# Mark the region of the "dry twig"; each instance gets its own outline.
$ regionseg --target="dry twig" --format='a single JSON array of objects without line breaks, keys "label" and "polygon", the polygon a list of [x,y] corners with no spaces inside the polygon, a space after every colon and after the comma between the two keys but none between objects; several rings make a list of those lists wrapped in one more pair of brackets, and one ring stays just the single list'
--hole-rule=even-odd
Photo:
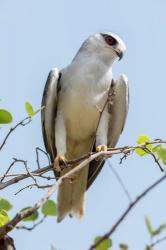
[{"label": "dry twig", "polygon": [[166,236],[163,237],[157,240],[153,243],[148,246],[151,247],[151,248],[163,242],[164,241],[166,241]]},{"label": "dry twig", "polygon": [[110,161],[108,161],[108,165],[111,170],[115,176],[119,183],[122,188],[122,189],[124,192],[129,202],[132,202],[132,199],[130,194],[121,178],[117,172],[110,163]]},{"label": "dry twig", "polygon": [[101,237],[99,241],[98,241],[89,248],[89,250],[95,250],[97,246],[105,240],[109,238],[115,231],[117,228],[122,222],[133,208],[134,207],[136,206],[138,202],[144,198],[147,194],[161,183],[166,179],[166,174],[163,174],[165,175],[160,178],[150,186],[146,189],[139,195],[137,196],[133,202],[131,202],[127,208],[118,219],[108,232]]},{"label": "dry twig", "polygon": [[24,225],[20,225],[16,226],[16,229],[23,229],[29,231],[31,231],[41,224],[43,223],[46,218],[46,216],[43,217],[43,218],[36,223],[33,223],[35,224],[31,227],[28,227]]},{"label": "dry twig", "polygon": [[[72,166],[72,165],[77,163],[82,162],[82,164],[87,163],[85,162],[89,163],[93,160],[97,158],[99,156],[106,158],[108,158],[113,155],[118,154],[128,154],[135,151],[135,149],[139,148],[141,149],[145,149],[146,146],[152,144],[166,144],[166,141],[161,140],[157,139],[149,142],[147,142],[141,145],[131,146],[120,147],[114,148],[108,148],[108,151],[104,151],[97,153],[95,152],[89,153],[77,159],[67,161],[67,166]],[[42,175],[47,172],[52,170],[53,172],[53,166],[52,164],[48,166],[38,169],[34,171],[19,175],[5,182],[1,183],[0,184],[0,190],[5,188],[27,178],[34,176],[39,176],[37,177],[45,178],[50,180],[51,177],[47,177]],[[154,156],[153,157],[153,159],[155,155],[151,152],[150,155]],[[162,167],[159,168],[162,169]]]},{"label": "dry twig", "polygon": [[0,146],[0,152],[4,146],[6,143],[6,142],[13,131],[17,129],[17,127],[22,126],[24,126],[28,124],[32,121],[30,117],[27,117],[18,123],[13,127],[12,127],[6,135],[1,145]]},{"label": "dry twig", "polygon": [[[106,157],[110,156],[110,153],[112,156],[112,152],[108,151],[102,151],[92,155],[79,164],[79,165],[61,177],[59,179],[48,191],[46,195],[38,202],[32,207],[24,211],[19,212],[14,218],[5,225],[4,226],[0,228],[0,237],[2,237],[13,229],[22,219],[27,217],[29,216],[35,211],[42,206],[57,189],[62,182],[67,178],[71,178],[71,176],[77,172],[78,172],[83,168],[87,166],[90,162],[96,158],[103,156]],[[112,235],[112,234],[134,206],[154,188],[162,182],[166,177],[166,175],[162,177],[154,183],[144,191],[132,202],[131,202],[129,206],[120,217],[108,233],[107,233],[95,244],[89,249],[91,250],[93,249],[103,241]],[[122,152],[122,149],[114,149],[113,152],[117,154]],[[133,150],[133,146],[127,149],[129,150]],[[29,175],[29,174],[30,173],[26,174]],[[125,149],[126,151],[126,146]]]}]

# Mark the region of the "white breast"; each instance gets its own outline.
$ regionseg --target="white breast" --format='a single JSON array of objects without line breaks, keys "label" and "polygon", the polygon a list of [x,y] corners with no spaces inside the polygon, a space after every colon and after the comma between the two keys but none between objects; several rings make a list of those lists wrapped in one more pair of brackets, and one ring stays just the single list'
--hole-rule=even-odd
[{"label": "white breast", "polygon": [[107,91],[111,83],[112,77],[112,71],[99,63],[91,60],[87,63],[81,63],[81,65],[75,64],[74,63],[62,71],[61,86],[61,91],[59,97],[59,103],[58,108],[63,114],[68,136],[75,140],[84,140],[95,133],[100,113],[99,111],[101,110],[106,100],[107,96]]}]

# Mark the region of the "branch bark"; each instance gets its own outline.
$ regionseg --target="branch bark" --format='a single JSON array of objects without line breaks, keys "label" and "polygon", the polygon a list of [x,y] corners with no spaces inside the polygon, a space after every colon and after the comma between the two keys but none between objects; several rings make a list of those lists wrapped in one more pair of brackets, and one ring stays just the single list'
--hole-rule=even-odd
[{"label": "branch bark", "polygon": [[12,238],[7,235],[4,236],[4,237],[0,239],[0,250],[16,250],[14,243],[14,240]]},{"label": "branch bark", "polygon": [[[82,162],[76,167],[58,179],[58,180],[48,191],[45,196],[32,207],[24,211],[22,211],[18,213],[14,216],[12,220],[11,220],[5,225],[0,228],[0,238],[2,238],[9,232],[23,219],[31,215],[44,204],[57,189],[59,186],[64,180],[64,179],[69,178],[74,174],[79,171],[83,168],[87,166],[90,162],[96,158],[103,156],[109,157],[108,156],[112,155],[112,153],[117,154],[122,153],[122,148],[119,149],[114,149],[111,151],[102,151],[94,154],[89,157]],[[110,230],[110,231],[105,234],[97,243],[91,246],[90,250],[93,250],[97,246],[103,241],[112,235],[112,234],[128,214],[135,205],[153,189],[163,181],[166,179],[166,174],[163,176],[149,187],[145,190],[132,202],[131,202],[129,206],[120,217],[114,225]],[[129,147],[131,148],[127,148],[127,150],[133,150],[133,147]],[[51,167],[49,166],[45,168],[45,170],[49,168]],[[43,171],[42,169],[38,169],[37,171]],[[125,149],[123,148],[126,152],[126,146]]]},{"label": "branch bark", "polygon": [[[72,164],[76,164],[77,163],[82,162],[81,164],[85,165],[95,159],[99,157],[104,157],[108,158],[116,154],[122,154],[126,155],[132,152],[134,152],[135,149],[139,148],[144,150],[147,145],[153,144],[157,144],[161,143],[162,144],[166,144],[166,141],[158,139],[148,142],[147,142],[141,145],[129,146],[113,148],[109,148],[108,151],[104,151],[96,153],[96,152],[89,153],[77,159],[67,161],[67,166],[72,166]],[[28,173],[22,174],[19,175],[5,182],[1,182],[0,185],[0,190],[1,190],[20,181],[33,176],[37,176],[41,177],[41,175],[49,171],[53,171],[53,164],[47,166]],[[152,152],[148,154],[153,156],[153,154]],[[4,176],[7,177],[7,174]],[[162,169],[161,167],[160,165],[160,169]]]}]

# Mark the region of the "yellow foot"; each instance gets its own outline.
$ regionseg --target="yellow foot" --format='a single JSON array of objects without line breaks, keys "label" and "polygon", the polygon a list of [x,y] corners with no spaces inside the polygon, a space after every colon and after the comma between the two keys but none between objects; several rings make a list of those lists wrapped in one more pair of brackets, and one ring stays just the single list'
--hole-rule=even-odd
[{"label": "yellow foot", "polygon": [[107,151],[107,146],[105,145],[99,145],[96,147],[96,151],[99,152],[103,151]]},{"label": "yellow foot", "polygon": [[66,166],[67,164],[65,156],[61,155],[57,155],[57,156],[54,161],[54,170],[58,172],[61,172],[62,168],[61,170],[61,166],[65,166],[64,165]]}]

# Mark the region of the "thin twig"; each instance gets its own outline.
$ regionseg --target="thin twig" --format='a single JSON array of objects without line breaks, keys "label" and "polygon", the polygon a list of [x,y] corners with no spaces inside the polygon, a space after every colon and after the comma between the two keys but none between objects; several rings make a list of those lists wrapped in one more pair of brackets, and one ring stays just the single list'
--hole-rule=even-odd
[{"label": "thin twig", "polygon": [[0,181],[0,182],[4,182],[2,181],[6,178],[4,177],[7,177],[9,172],[14,164],[17,162],[15,158],[14,160],[10,165],[2,177]]},{"label": "thin twig", "polygon": [[38,175],[35,176],[48,180],[56,180],[56,178],[54,177],[49,176],[45,176],[42,174]]},{"label": "thin twig", "polygon": [[131,203],[132,201],[131,194],[130,196],[129,192],[126,187],[123,181],[117,172],[113,167],[110,162],[111,161],[107,161],[109,167],[112,171],[119,183],[122,188],[122,189],[124,192],[129,202]]},{"label": "thin twig", "polygon": [[81,163],[76,167],[58,179],[58,180],[48,191],[45,196],[32,207],[18,213],[5,225],[1,227],[0,228],[0,238],[1,238],[9,232],[13,230],[16,225],[23,219],[31,215],[45,203],[49,198],[57,189],[65,179],[71,178],[72,175],[78,172],[83,168],[87,166],[88,163],[97,157],[102,156],[103,152],[99,152],[87,159]]},{"label": "thin twig", "polygon": [[1,145],[0,146],[0,152],[4,146],[6,143],[6,142],[13,131],[17,129],[16,128],[20,126],[24,126],[30,123],[31,122],[31,118],[29,117],[27,117],[18,123],[13,127],[12,127],[6,135]]},{"label": "thin twig", "polygon": [[[59,179],[48,191],[44,197],[32,207],[24,211],[19,212],[14,218],[5,225],[1,227],[0,228],[0,237],[2,237],[9,232],[23,219],[31,215],[35,211],[42,206],[57,189],[65,179],[70,179],[74,173],[81,171],[80,170],[85,167],[93,160],[97,157],[110,154],[107,151],[105,152],[99,152],[95,154],[90,156],[89,158],[85,160],[76,167],[61,177]],[[143,192],[134,200],[120,217],[108,233],[107,233],[102,237],[100,241],[99,241],[89,249],[93,250],[97,245],[98,245],[105,239],[109,237],[115,230],[118,226],[124,219],[133,207],[148,193],[166,178],[165,174],[163,177],[158,180]]]},{"label": "thin twig", "polygon": [[48,152],[46,152],[42,149],[40,147],[36,147],[36,160],[38,168],[39,170],[41,168],[39,158],[39,151],[43,153],[43,154],[47,157],[48,161],[49,166],[51,164],[50,159],[47,153]]},{"label": "thin twig", "polygon": [[33,187],[37,187],[39,189],[43,189],[52,187],[52,185],[41,185],[34,183],[29,185],[28,185],[22,188],[15,193],[15,195],[19,194],[20,192],[28,188],[31,189]]},{"label": "thin twig", "polygon": [[119,165],[120,163],[121,165],[124,159],[126,160],[128,156],[132,153],[134,152],[127,152],[129,153],[124,153],[124,154],[120,159]]},{"label": "thin twig", "polygon": [[146,189],[139,195],[137,196],[133,202],[131,202],[127,208],[118,219],[109,231],[101,237],[99,241],[98,241],[89,248],[89,250],[95,250],[98,245],[102,242],[107,239],[114,233],[117,228],[122,222],[129,213],[133,207],[135,207],[139,201],[143,198],[153,189],[161,183],[166,179],[166,174],[163,174],[165,175],[160,178],[150,186]]},{"label": "thin twig", "polygon": [[[0,175],[0,178],[3,178],[5,175],[5,178],[16,177],[24,175],[27,175],[27,172],[21,172],[19,173],[11,173]],[[49,180],[53,180],[54,179],[55,181],[55,177],[48,176],[44,176],[42,172],[42,174],[40,173],[35,173],[31,172],[32,175],[36,177],[38,177]]]},{"label": "thin twig", "polygon": [[[5,182],[1,183],[0,184],[0,190],[5,188],[9,186],[19,182],[20,181],[30,177],[32,177],[28,174],[30,173],[27,173],[23,174],[19,176],[17,176]],[[52,164],[50,165],[36,170],[31,172],[31,176],[33,174],[43,174],[49,171],[53,171],[53,166]]]},{"label": "thin twig", "polygon": [[[160,143],[162,144],[166,144],[166,141],[164,141],[157,139],[159,140],[154,140],[150,142],[142,144],[143,145],[129,146],[113,148],[109,148],[108,151],[104,151],[100,152],[100,156],[108,158],[113,155],[118,154],[127,154],[134,151],[138,148],[143,149],[145,148],[145,145],[156,144]],[[54,169],[52,164],[50,165],[36,170],[26,174],[23,174],[19,176],[17,176],[3,183],[0,183],[0,190],[6,188],[6,187],[16,183],[27,178],[31,177],[31,176],[36,174],[41,177],[43,174]],[[98,153],[95,152],[89,153],[79,158],[69,161],[67,161],[67,166],[72,166],[72,164],[78,163],[81,161],[83,164],[88,161],[88,163],[97,158],[98,157]],[[49,180],[49,177],[48,178]]]},{"label": "thin twig", "polygon": [[[0,227],[0,238],[7,234],[9,232],[23,219],[31,215],[35,211],[42,206],[57,189],[65,179],[70,179],[73,175],[74,174],[78,172],[83,168],[87,166],[90,162],[94,160],[94,159],[102,156],[109,157],[112,152],[106,151],[102,151],[92,155],[79,164],[78,166],[71,170],[61,177],[59,179],[48,191],[44,197],[32,207],[24,211],[22,211],[16,214],[13,219],[9,221],[5,226]],[[162,177],[154,183],[144,191],[132,202],[131,202],[129,206],[120,217],[108,233],[107,233],[95,244],[89,249],[93,249],[103,241],[107,238],[111,236],[118,226],[124,219],[128,214],[133,207],[147,194],[154,188],[164,180],[165,180],[166,176],[165,174],[163,177]],[[115,155],[116,154],[122,153],[122,149],[118,150],[120,149],[116,150],[113,150]],[[42,173],[43,169],[39,169],[35,172]],[[52,164],[49,168],[52,169]],[[27,176],[29,176],[29,173],[27,173]],[[0,185],[5,184],[4,182]],[[130,148],[127,149],[130,150]],[[126,146],[125,149],[126,151]],[[133,151],[133,146],[132,149]]]},{"label": "thin twig", "polygon": [[150,246],[151,248],[163,242],[164,241],[166,241],[166,236],[163,237],[155,241],[154,243],[150,244],[149,248]]},{"label": "thin twig", "polygon": [[18,159],[15,158],[15,161],[18,162],[22,163],[24,166],[26,170],[28,175],[30,176],[28,177],[31,177],[37,186],[37,182],[34,176],[33,177],[33,173],[32,175],[31,172],[29,170],[27,165],[27,161],[26,160]]},{"label": "thin twig", "polygon": [[44,216],[41,220],[36,223],[31,227],[28,227],[24,225],[20,225],[16,226],[16,229],[23,229],[29,231],[31,231],[41,224],[43,223],[46,218],[46,216]]},{"label": "thin twig", "polygon": [[[21,159],[13,158],[14,160],[13,164],[9,165],[11,166],[15,164],[17,162],[18,164],[18,162],[23,164],[25,168],[27,173],[29,176],[30,177],[33,179],[34,183],[35,184],[31,184],[25,187],[20,189],[20,190],[15,193],[16,194],[17,194],[26,189],[27,188],[31,188],[35,186],[36,187],[41,189],[42,187],[42,189],[51,187],[53,185],[40,185],[38,184],[36,178],[35,180],[34,174],[30,172],[27,165],[27,161]],[[4,178],[5,177],[1,178],[4,179]],[[8,170],[9,172],[9,169]]]},{"label": "thin twig", "polygon": [[145,152],[149,153],[153,158],[156,163],[159,167],[162,172],[164,171],[164,170],[159,162],[159,161],[156,157],[154,153],[148,148],[147,148],[146,144],[144,149],[145,151]]}]

